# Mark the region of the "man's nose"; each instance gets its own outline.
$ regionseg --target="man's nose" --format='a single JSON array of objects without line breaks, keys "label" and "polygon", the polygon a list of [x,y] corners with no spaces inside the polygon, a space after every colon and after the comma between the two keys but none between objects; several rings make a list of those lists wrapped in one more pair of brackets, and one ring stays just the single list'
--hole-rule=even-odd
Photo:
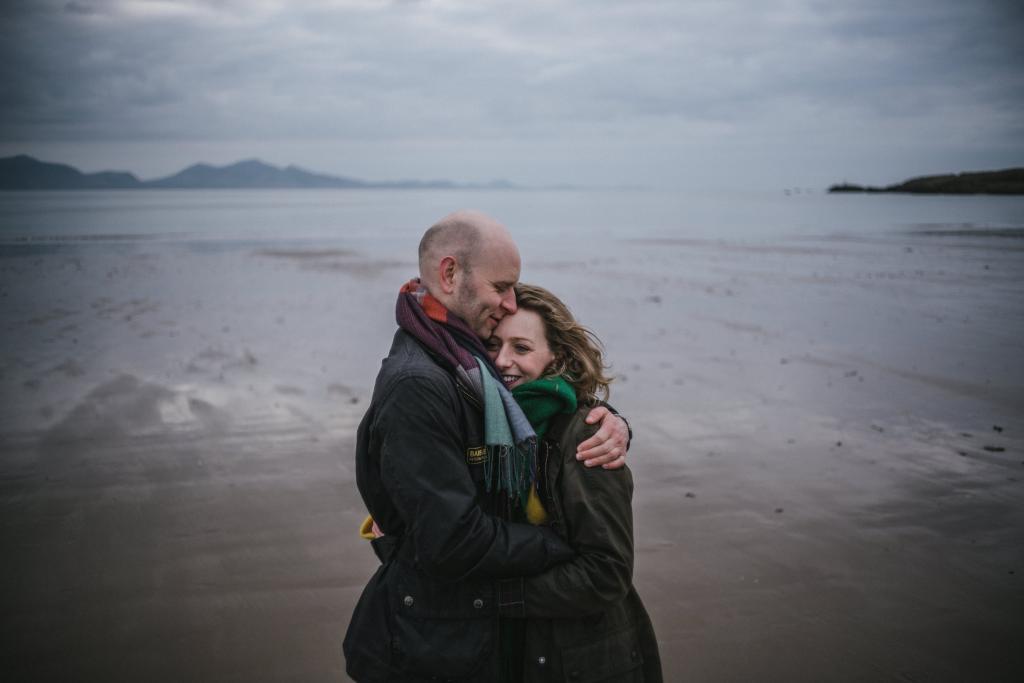
[{"label": "man's nose", "polygon": [[501,307],[509,314],[514,314],[518,309],[514,289],[510,288],[502,298]]}]

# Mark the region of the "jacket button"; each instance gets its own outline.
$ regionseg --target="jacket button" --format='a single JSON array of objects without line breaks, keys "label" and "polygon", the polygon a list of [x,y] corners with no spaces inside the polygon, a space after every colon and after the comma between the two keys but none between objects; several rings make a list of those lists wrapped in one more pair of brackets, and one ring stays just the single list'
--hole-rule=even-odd
[{"label": "jacket button", "polygon": [[483,608],[484,604],[483,600],[479,598],[478,598],[473,601],[473,607],[477,609],[479,609]]},{"label": "jacket button", "polygon": [[638,658],[638,654],[636,650],[633,650],[631,653],[631,657],[633,660],[637,660]]},{"label": "jacket button", "polygon": [[414,604],[414,600],[412,596],[408,595],[404,598],[403,602],[406,607],[410,607]]},{"label": "jacket button", "polygon": [[537,665],[542,666],[546,665],[546,657],[544,656],[540,656],[537,660]]}]

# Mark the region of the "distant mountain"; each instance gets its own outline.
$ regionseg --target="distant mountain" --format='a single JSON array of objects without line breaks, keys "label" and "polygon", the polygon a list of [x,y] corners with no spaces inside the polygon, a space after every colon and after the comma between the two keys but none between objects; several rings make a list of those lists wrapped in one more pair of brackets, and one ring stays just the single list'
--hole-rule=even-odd
[{"label": "distant mountain", "polygon": [[206,164],[195,164],[172,176],[143,183],[146,187],[157,188],[219,189],[238,188],[359,188],[368,186],[364,182],[347,178],[318,174],[306,171],[295,166],[289,166],[283,169],[272,166],[255,159],[238,162],[227,166],[217,167]]},{"label": "distant mountain", "polygon": [[14,157],[0,158],[0,189],[15,190],[60,189],[119,189],[138,188],[143,186],[140,180],[129,172],[105,172],[85,174],[68,165],[40,161],[26,155],[19,155]]},{"label": "distant mountain", "polygon": [[885,187],[863,186],[845,183],[831,186],[828,191],[832,193],[900,193],[923,194],[981,194],[1014,195],[1024,194],[1024,168],[1012,168],[1003,170],[917,177],[898,184]]},{"label": "distant mountain", "polygon": [[374,182],[310,172],[293,165],[281,168],[253,159],[219,167],[201,163],[193,165],[171,176],[149,181],[142,181],[128,172],[105,172],[85,174],[68,165],[44,162],[25,155],[0,159],[0,190],[124,189],[248,189],[315,188],[414,189],[520,189],[505,179],[481,184],[461,184],[448,180],[409,180]]}]

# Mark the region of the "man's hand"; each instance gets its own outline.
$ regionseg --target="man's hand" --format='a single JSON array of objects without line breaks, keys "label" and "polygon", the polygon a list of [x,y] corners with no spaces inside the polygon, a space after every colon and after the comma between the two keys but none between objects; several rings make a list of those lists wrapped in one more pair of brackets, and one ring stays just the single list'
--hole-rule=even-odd
[{"label": "man's hand", "polygon": [[590,438],[579,444],[577,450],[577,459],[583,461],[584,466],[591,467],[600,465],[607,469],[617,469],[624,466],[629,432],[626,422],[603,406],[599,406],[590,411],[586,419],[587,424],[601,423],[598,431]]}]

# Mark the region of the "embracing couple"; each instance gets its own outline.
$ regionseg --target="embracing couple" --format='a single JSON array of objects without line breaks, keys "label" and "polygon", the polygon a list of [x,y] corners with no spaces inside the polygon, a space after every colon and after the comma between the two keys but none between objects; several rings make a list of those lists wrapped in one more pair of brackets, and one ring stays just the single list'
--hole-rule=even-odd
[{"label": "embracing couple", "polygon": [[599,342],[554,295],[542,288],[519,283],[520,252],[504,227],[483,213],[463,211],[445,217],[425,233],[419,247],[419,277],[402,286],[396,305],[398,331],[376,380],[371,404],[358,429],[356,454],[357,485],[372,518],[371,543],[382,563],[367,584],[354,610],[344,644],[347,672],[355,681],[469,681],[511,683],[522,681],[661,681],[661,666],[650,620],[633,586],[632,478],[624,463],[629,428],[599,400],[609,392]]}]

